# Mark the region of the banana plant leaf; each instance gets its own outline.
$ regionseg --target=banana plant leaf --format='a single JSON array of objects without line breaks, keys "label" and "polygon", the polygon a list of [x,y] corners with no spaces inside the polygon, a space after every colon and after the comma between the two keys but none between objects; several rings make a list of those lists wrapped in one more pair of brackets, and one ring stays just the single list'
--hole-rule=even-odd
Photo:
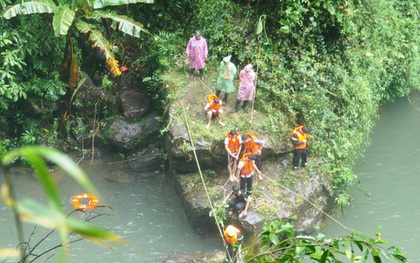
[{"label": "banana plant leaf", "polygon": [[154,2],[154,0],[97,0],[91,2],[94,9],[98,9],[103,8],[109,6],[116,6],[130,4],[142,3],[153,4]]},{"label": "banana plant leaf", "polygon": [[53,27],[55,36],[57,37],[61,35],[67,35],[69,29],[73,22],[75,18],[75,12],[68,7],[66,6],[59,6],[54,13],[53,20]]},{"label": "banana plant leaf", "polygon": [[26,15],[38,13],[54,13],[56,8],[56,6],[52,1],[44,0],[37,0],[39,1],[35,1],[23,2],[19,4],[13,5],[6,7],[4,11],[0,13],[3,18],[10,19],[20,14]]},{"label": "banana plant leaf", "polygon": [[76,24],[76,28],[81,32],[89,35],[89,40],[93,43],[92,48],[99,48],[103,53],[106,59],[106,63],[108,66],[112,75],[116,77],[121,75],[121,72],[119,68],[118,62],[115,58],[114,54],[111,50],[109,43],[100,31],[92,28],[89,24],[83,21],[78,21]]},{"label": "banana plant leaf", "polygon": [[118,30],[119,30],[125,33],[138,38],[140,37],[140,33],[143,32],[149,34],[148,30],[144,28],[143,24],[139,23],[128,17],[123,15],[119,15],[114,12],[95,12],[89,16],[95,19],[102,18],[103,18],[112,20],[118,24]]}]

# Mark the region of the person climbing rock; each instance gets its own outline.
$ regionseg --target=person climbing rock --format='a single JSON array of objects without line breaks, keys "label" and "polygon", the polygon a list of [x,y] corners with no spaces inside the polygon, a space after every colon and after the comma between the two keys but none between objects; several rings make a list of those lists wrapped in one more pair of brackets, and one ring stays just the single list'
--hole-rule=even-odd
[{"label": "person climbing rock", "polygon": [[223,200],[223,204],[226,204],[227,200],[229,200],[233,195],[234,197],[228,203],[228,215],[230,215],[237,214],[239,219],[247,215],[247,211],[249,207],[249,205],[251,201],[251,197],[246,195],[238,186],[234,185],[230,194],[226,196],[227,197]]},{"label": "person climbing rock", "polygon": [[243,243],[243,235],[242,235],[240,230],[232,225],[228,225],[225,230],[224,233],[224,245],[226,249],[226,257],[224,261],[224,263],[238,263],[241,255],[241,246]]}]

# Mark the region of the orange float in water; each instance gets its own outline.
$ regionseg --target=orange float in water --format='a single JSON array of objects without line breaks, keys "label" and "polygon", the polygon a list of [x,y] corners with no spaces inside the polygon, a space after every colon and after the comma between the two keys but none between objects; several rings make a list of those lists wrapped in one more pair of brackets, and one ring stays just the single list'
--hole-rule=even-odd
[{"label": "orange float in water", "polygon": [[[71,202],[73,206],[77,209],[83,210],[85,211],[94,209],[98,204],[98,200],[94,195],[88,194],[79,194],[81,195],[74,196],[71,198]],[[80,203],[80,199],[81,201],[82,199],[86,199],[89,200],[88,204],[84,204]]]}]

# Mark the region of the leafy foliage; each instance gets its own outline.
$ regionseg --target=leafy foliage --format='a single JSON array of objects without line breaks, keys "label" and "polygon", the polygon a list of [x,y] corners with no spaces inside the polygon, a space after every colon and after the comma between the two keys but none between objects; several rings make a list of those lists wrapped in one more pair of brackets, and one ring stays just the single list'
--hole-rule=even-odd
[{"label": "leafy foliage", "polygon": [[[50,126],[55,114],[64,114],[60,127],[61,135],[70,121],[70,109],[72,101],[66,101],[72,96],[82,76],[80,69],[81,64],[79,60],[83,54],[82,49],[86,40],[84,34],[92,43],[91,48],[102,52],[110,73],[114,76],[119,76],[121,73],[119,65],[107,36],[100,33],[105,31],[109,34],[111,30],[119,30],[125,34],[140,38],[140,33],[148,33],[141,23],[135,21],[127,16],[118,14],[106,7],[113,7],[129,3],[154,3],[150,0],[94,1],[91,6],[90,1],[68,1],[55,2],[45,1],[18,2],[9,6],[4,6],[10,2],[2,2],[3,9],[1,15],[4,19],[0,21],[4,27],[1,39],[2,52],[0,56],[0,73],[3,77],[0,83],[0,107],[14,114],[30,115],[34,112],[31,108],[36,107],[35,112],[45,111],[41,116],[46,119],[35,130],[40,131],[43,125]],[[15,126],[16,137],[29,138],[21,135],[32,128],[23,122],[21,126]],[[5,119],[13,124],[13,117],[6,114]],[[46,139],[50,140],[53,134],[59,134],[55,132],[49,133]],[[24,142],[32,142],[31,139]]]},{"label": "leafy foliage", "polygon": [[[116,76],[122,75],[115,60],[113,53],[110,49],[111,46],[106,39],[95,26],[94,22],[89,23],[84,20],[93,21],[103,19],[108,19],[115,22],[119,30],[136,37],[140,37],[140,32],[148,32],[141,24],[125,16],[119,15],[109,11],[105,12],[98,11],[98,9],[106,8],[108,6],[114,6],[132,3],[153,3],[153,0],[138,0],[106,1],[95,1],[92,5],[87,1],[69,1],[71,0],[56,4],[48,1],[39,1],[23,2],[8,7],[0,14],[3,18],[10,19],[18,15],[26,15],[48,13],[54,14],[52,24],[55,36],[72,36],[72,27],[81,32],[89,35],[89,39],[94,43],[92,47],[98,47],[105,55],[107,63],[113,75]],[[70,48],[73,52],[73,47]],[[74,60],[73,56],[71,59]]]},{"label": "leafy foliage", "polygon": [[387,248],[382,247],[389,242],[385,240],[381,239],[380,233],[376,233],[376,238],[369,238],[361,234],[352,233],[346,236],[328,239],[321,234],[316,237],[301,235],[297,234],[293,229],[293,225],[289,223],[284,223],[280,221],[274,221],[264,225],[264,229],[255,242],[256,246],[251,246],[245,247],[245,262],[301,262],[305,260],[310,260],[310,262],[345,262],[346,257],[350,262],[366,262],[371,259],[374,262],[382,262],[391,259],[397,262],[407,262],[404,253],[394,246]]},{"label": "leafy foliage", "polygon": [[[332,183],[330,191],[340,196],[340,203],[344,203],[342,197],[348,196],[345,189],[353,187],[359,182],[351,170],[355,160],[369,142],[368,135],[374,123],[378,107],[383,101],[409,94],[411,90],[419,87],[415,76],[419,69],[418,57],[419,35],[411,33],[418,31],[419,14],[413,1],[396,2],[372,1],[368,6],[359,1],[287,1],[265,1],[253,4],[249,9],[230,1],[195,1],[195,8],[201,11],[195,16],[196,22],[208,38],[213,57],[222,57],[228,54],[234,54],[235,63],[241,65],[252,63],[257,66],[258,86],[255,101],[257,109],[264,112],[273,119],[286,120],[286,128],[283,122],[272,122],[270,130],[279,131],[292,130],[295,125],[304,124],[310,127],[315,137],[310,150],[315,162],[319,164],[318,171],[331,178]],[[287,134],[281,134],[283,138],[288,138]]]}]

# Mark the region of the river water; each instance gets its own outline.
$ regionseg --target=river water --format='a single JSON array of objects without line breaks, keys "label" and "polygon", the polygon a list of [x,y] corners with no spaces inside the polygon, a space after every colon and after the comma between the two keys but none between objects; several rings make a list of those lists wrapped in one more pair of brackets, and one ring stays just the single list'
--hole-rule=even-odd
[{"label": "river water", "polygon": [[[96,207],[93,211],[104,215],[95,218],[90,222],[108,229],[121,236],[127,241],[127,245],[111,244],[112,249],[104,246],[97,246],[85,240],[71,244],[70,254],[68,262],[89,262],[124,263],[131,262],[154,263],[161,262],[170,252],[182,252],[211,251],[215,249],[223,249],[221,236],[198,236],[191,227],[181,206],[181,201],[174,189],[174,181],[167,176],[161,175],[147,179],[143,179],[128,173],[124,174],[124,168],[114,164],[96,163],[92,166],[83,167],[101,195],[100,205],[110,205],[112,209]],[[14,221],[10,209],[0,202],[0,248],[8,247],[13,248],[18,244]],[[44,195],[35,178],[30,174],[23,172],[14,172],[14,179],[19,197],[29,196],[38,200],[44,200]],[[52,173],[59,186],[65,210],[70,212],[74,209],[69,201],[72,196],[84,193],[81,187],[66,175],[59,172]],[[40,247],[39,251],[57,244],[58,235],[52,235]],[[44,229],[38,226],[32,239],[32,246],[48,232]],[[110,176],[121,177],[121,182],[112,182],[106,179],[109,172],[116,170],[120,172]],[[45,257],[35,262],[56,262],[55,256],[47,261]],[[25,232],[28,237],[32,231],[33,225],[27,225]],[[79,213],[80,220],[86,220],[86,215]],[[4,181],[2,175],[0,181]]]},{"label": "river water", "polygon": [[[420,262],[420,174],[420,92],[416,92],[411,97],[411,102],[405,98],[398,99],[383,106],[380,112],[380,118],[377,122],[371,135],[371,144],[367,149],[363,158],[357,161],[354,171],[359,177],[362,189],[353,191],[351,195],[354,199],[350,206],[345,207],[344,214],[337,219],[346,226],[357,231],[374,238],[376,232],[380,232],[383,239],[388,240],[389,245],[397,246],[407,254],[408,262]],[[348,233],[345,229],[332,221],[325,233],[329,237],[333,237]]]}]

